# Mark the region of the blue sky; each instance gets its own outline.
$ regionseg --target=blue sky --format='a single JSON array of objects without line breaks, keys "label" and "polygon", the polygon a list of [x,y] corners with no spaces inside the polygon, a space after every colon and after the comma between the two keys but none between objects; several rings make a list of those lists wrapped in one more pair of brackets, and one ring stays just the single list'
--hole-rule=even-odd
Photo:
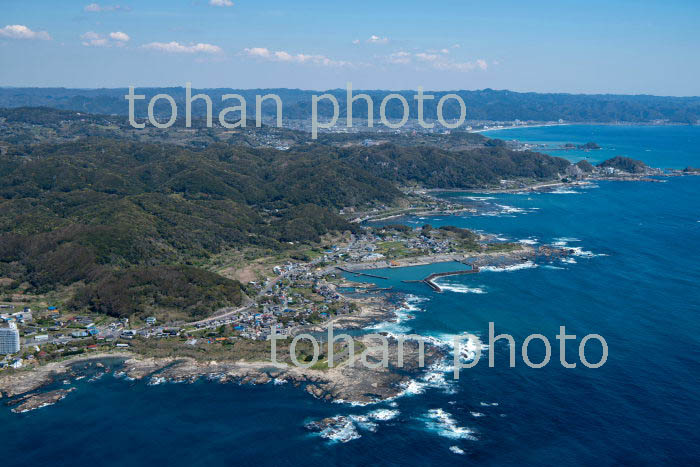
[{"label": "blue sky", "polygon": [[0,86],[58,86],[71,87],[182,86],[188,80],[196,87],[339,89],[351,80],[355,88],[390,89],[510,89],[516,91],[677,95],[700,95],[700,26],[700,0],[650,1],[641,0],[473,1],[368,1],[158,0],[146,1],[0,0]]}]

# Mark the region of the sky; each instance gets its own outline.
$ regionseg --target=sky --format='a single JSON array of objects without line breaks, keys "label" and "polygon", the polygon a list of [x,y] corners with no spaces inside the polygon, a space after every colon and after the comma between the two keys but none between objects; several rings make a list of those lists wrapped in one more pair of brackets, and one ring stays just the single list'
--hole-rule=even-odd
[{"label": "sky", "polygon": [[602,93],[700,96],[700,0],[590,0],[518,1],[502,0],[367,1],[197,0],[108,0],[94,3],[89,0],[0,0],[0,86],[93,88],[139,86],[181,86],[190,81],[195,88],[297,88],[315,90],[343,88],[351,81],[355,89],[409,89],[444,90],[492,88],[539,92]]}]

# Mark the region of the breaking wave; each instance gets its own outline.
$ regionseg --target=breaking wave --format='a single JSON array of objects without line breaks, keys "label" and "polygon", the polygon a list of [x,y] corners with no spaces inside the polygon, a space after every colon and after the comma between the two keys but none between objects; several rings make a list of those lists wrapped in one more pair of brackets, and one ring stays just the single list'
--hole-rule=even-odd
[{"label": "breaking wave", "polygon": [[395,418],[401,413],[397,410],[385,409],[377,409],[367,414],[371,419],[382,421],[387,421]]},{"label": "breaking wave", "polygon": [[528,260],[522,263],[506,266],[485,266],[480,268],[481,271],[498,272],[507,272],[533,268],[539,267],[533,262]]},{"label": "breaking wave", "polygon": [[428,299],[412,295],[408,295],[404,302],[403,306],[395,310],[395,315],[393,319],[388,321],[384,321],[367,327],[364,329],[380,332],[385,332],[392,335],[409,333],[410,328],[402,323],[414,319],[412,312],[423,311],[419,304],[426,301]]},{"label": "breaking wave", "polygon": [[435,431],[441,436],[453,439],[465,439],[474,440],[478,439],[474,435],[474,431],[468,428],[459,426],[451,414],[439,408],[429,410],[427,414],[426,426],[431,430]]},{"label": "breaking wave", "polygon": [[539,241],[538,239],[534,237],[529,237],[531,238],[517,240],[520,243],[530,245],[535,245],[539,243]]},{"label": "breaking wave", "polygon": [[378,422],[384,422],[395,418],[401,413],[397,410],[383,409],[377,409],[366,414],[338,415],[324,419],[310,422],[305,425],[307,429],[314,432],[322,438],[335,442],[345,443],[360,438],[360,430],[372,432],[376,432],[379,426]]},{"label": "breaking wave", "polygon": [[483,286],[477,287],[469,287],[465,285],[461,284],[453,284],[449,283],[445,284],[437,280],[433,282],[438,284],[442,290],[455,293],[464,293],[483,294],[487,293]]}]

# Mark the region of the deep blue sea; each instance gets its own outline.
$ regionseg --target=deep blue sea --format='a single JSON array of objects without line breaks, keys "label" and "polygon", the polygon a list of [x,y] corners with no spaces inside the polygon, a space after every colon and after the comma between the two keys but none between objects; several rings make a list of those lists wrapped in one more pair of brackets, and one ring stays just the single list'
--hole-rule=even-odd
[{"label": "deep blue sea", "polygon": [[[464,267],[456,263],[376,271],[390,280],[373,280],[406,296],[410,305],[399,322],[378,326],[394,332],[414,332],[448,342],[452,335],[469,332],[487,339],[489,322],[493,322],[497,333],[509,333],[515,338],[516,366],[508,367],[509,345],[501,341],[494,346],[495,368],[489,368],[486,353],[473,369],[463,370],[459,381],[444,373],[414,383],[408,394],[392,402],[363,407],[318,401],[290,385],[243,386],[205,382],[149,386],[107,376],[95,382],[79,381],[77,390],[56,405],[17,416],[0,405],[0,442],[3,465],[326,465],[416,465],[458,463],[481,465],[527,465],[698,464],[700,451],[700,177],[674,177],[662,183],[604,182],[590,187],[539,194],[503,194],[451,193],[443,196],[480,208],[480,215],[398,219],[409,225],[455,225],[489,232],[512,241],[566,244],[578,252],[570,258],[504,271],[490,271],[441,279],[445,292],[437,295],[423,284],[405,284],[400,280],[421,278],[429,273]],[[700,166],[700,127],[638,127],[570,126],[499,131],[497,137],[552,143],[597,141],[604,149],[598,152],[564,154],[574,160],[586,156],[595,161],[614,155],[628,155],[662,167]],[[355,422],[356,439],[343,443],[319,437],[303,428],[308,421],[335,415],[365,414],[379,409],[393,410],[394,418],[375,421],[374,432]],[[546,336],[553,346],[550,364],[537,370],[526,366],[520,353],[524,337],[534,332]],[[605,337],[609,350],[606,364],[596,369],[584,368],[578,357],[578,343],[591,332]],[[578,338],[567,342],[566,360],[578,363],[575,369],[562,368],[557,334],[561,325]],[[600,345],[593,339],[586,344],[586,359],[596,363],[601,357]],[[539,363],[545,352],[541,342],[531,341],[529,359]]]}]

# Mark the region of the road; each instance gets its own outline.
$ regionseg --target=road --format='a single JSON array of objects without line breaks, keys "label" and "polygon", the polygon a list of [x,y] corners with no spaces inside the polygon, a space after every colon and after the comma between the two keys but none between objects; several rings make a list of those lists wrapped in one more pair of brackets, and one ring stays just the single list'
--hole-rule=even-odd
[{"label": "road", "polygon": [[207,325],[216,321],[229,318],[235,316],[241,312],[246,310],[256,305],[256,299],[266,294],[281,280],[286,277],[286,274],[281,274],[270,281],[249,303],[239,308],[227,311],[225,313],[214,316],[195,322],[186,323],[185,326]]}]

